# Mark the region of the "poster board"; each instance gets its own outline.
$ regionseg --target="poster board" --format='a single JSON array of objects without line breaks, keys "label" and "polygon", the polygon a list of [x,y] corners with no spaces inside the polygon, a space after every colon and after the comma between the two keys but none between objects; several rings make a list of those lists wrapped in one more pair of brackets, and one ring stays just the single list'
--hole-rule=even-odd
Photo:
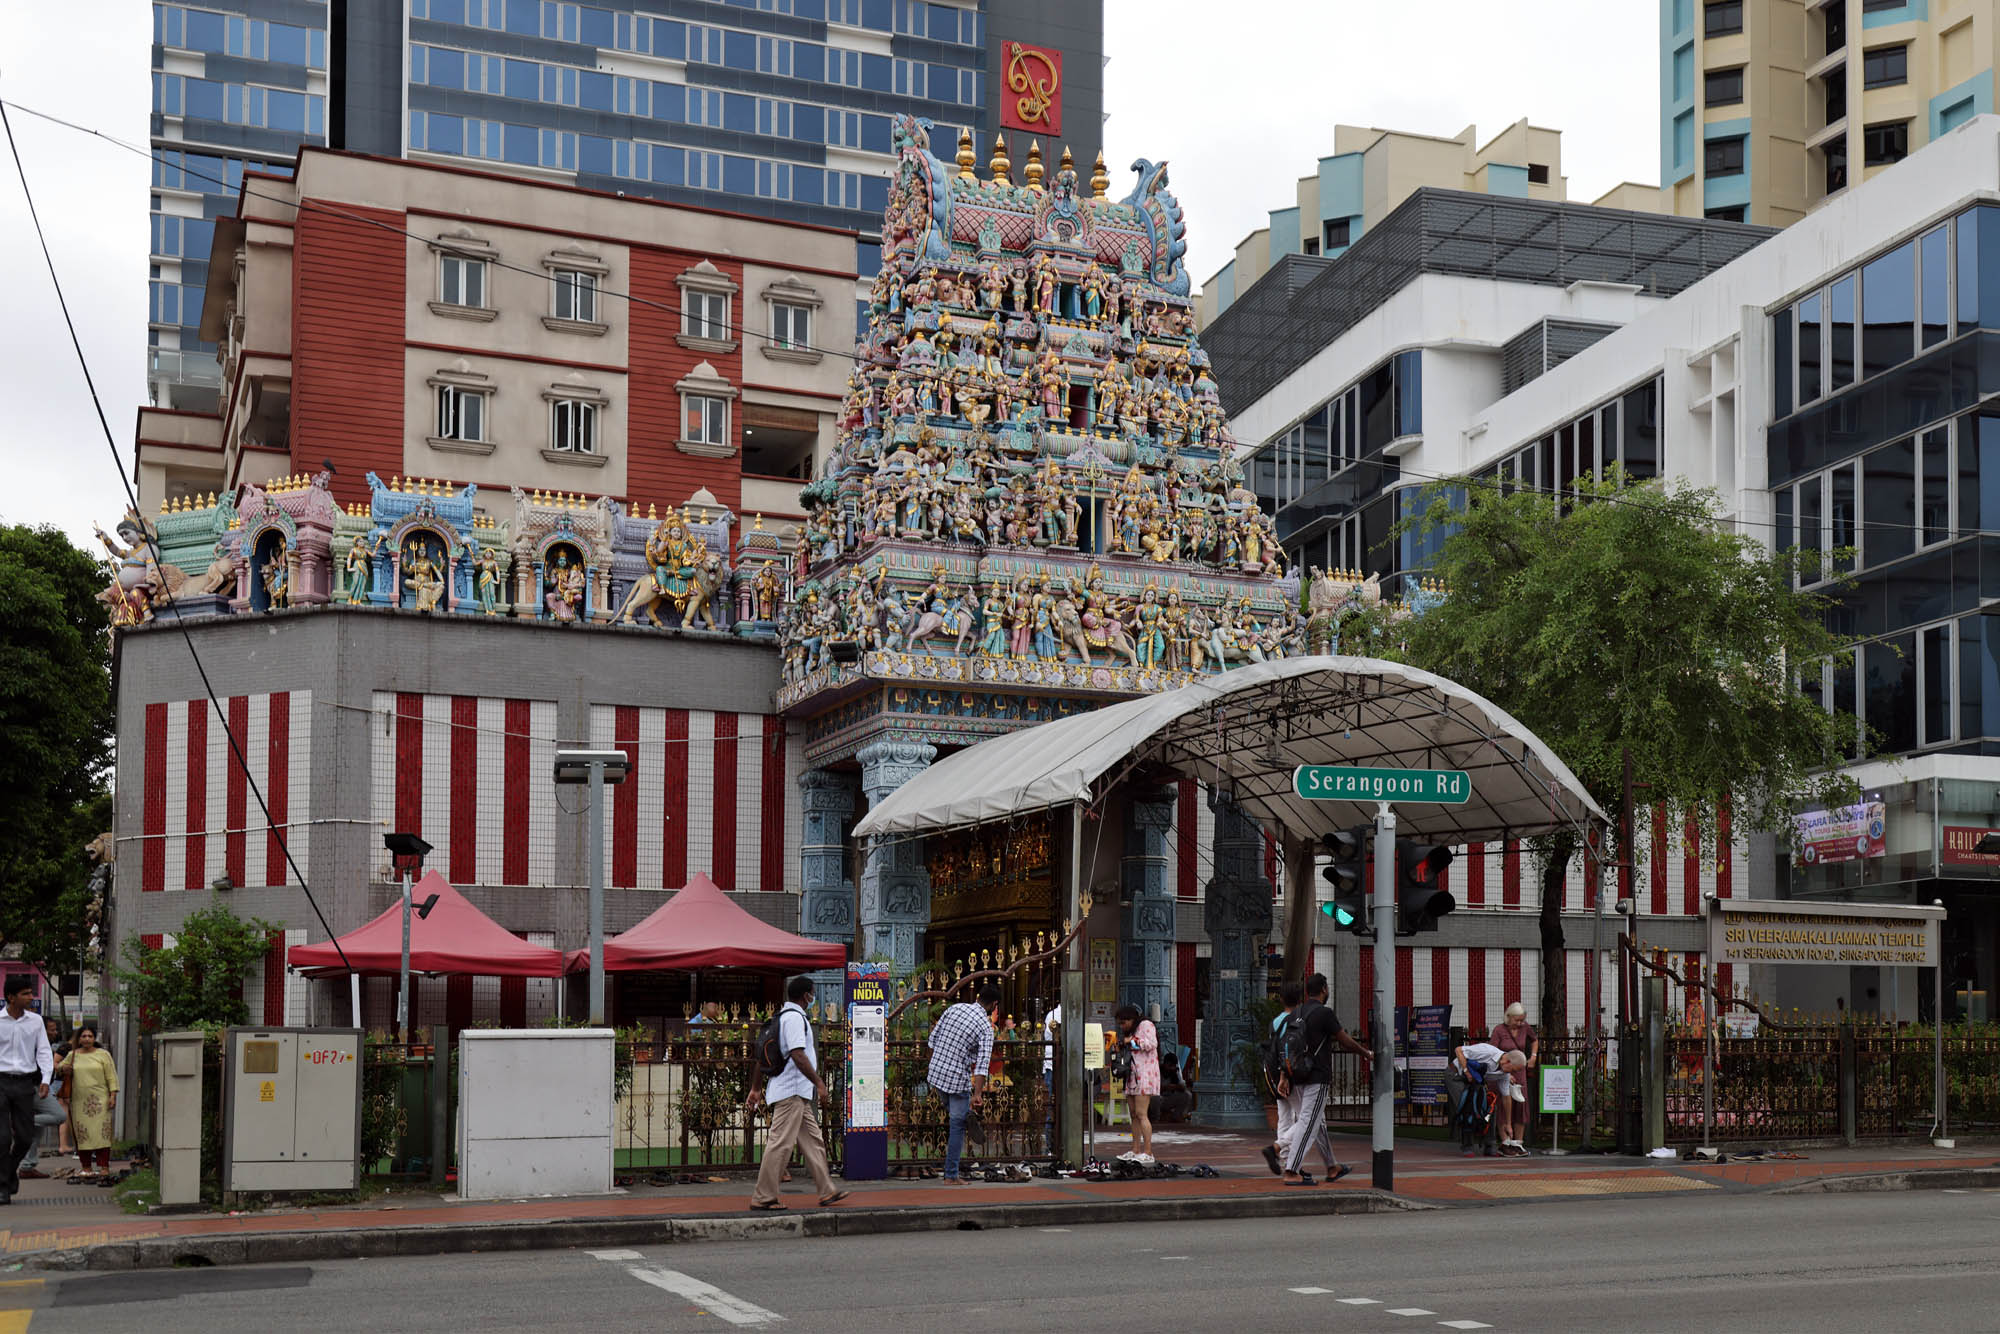
[{"label": "poster board", "polygon": [[878,1180],[886,1177],[888,1143],[885,1089],[886,1018],[889,965],[882,962],[849,962],[846,977],[848,1038],[846,1096],[843,1148],[843,1176],[849,1180]]},{"label": "poster board", "polygon": [[1540,1065],[1539,1105],[1543,1111],[1555,1114],[1573,1115],[1575,1111],[1575,1067],[1571,1065]]}]

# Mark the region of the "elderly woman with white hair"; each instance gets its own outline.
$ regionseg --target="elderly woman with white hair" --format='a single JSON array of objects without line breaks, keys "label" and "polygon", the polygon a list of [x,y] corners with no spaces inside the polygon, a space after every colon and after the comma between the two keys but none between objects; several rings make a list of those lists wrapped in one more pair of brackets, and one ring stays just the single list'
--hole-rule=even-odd
[{"label": "elderly woman with white hair", "polygon": [[1517,1000],[1507,1004],[1504,1022],[1494,1026],[1488,1039],[1489,1043],[1504,1052],[1519,1052],[1525,1060],[1522,1069],[1514,1078],[1507,1105],[1502,1106],[1500,1118],[1502,1152],[1518,1155],[1527,1153],[1523,1141],[1533,1109],[1530,1090],[1532,1072],[1538,1064],[1539,1038],[1534,1028],[1527,1023],[1523,1004]]}]

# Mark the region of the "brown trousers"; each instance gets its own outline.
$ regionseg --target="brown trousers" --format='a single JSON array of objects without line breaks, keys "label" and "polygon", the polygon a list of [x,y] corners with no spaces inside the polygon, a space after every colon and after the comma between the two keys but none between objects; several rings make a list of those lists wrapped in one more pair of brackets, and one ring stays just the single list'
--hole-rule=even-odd
[{"label": "brown trousers", "polygon": [[790,1097],[773,1104],[771,1122],[752,1199],[756,1206],[778,1201],[780,1178],[795,1146],[799,1147],[820,1199],[833,1194],[836,1189],[830,1175],[816,1107],[811,1097]]}]

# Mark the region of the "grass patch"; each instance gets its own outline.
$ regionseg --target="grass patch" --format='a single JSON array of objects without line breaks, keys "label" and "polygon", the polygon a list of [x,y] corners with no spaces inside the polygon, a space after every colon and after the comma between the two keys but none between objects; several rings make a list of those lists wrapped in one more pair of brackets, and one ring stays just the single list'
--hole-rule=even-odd
[{"label": "grass patch", "polygon": [[159,1183],[156,1171],[148,1168],[134,1170],[111,1188],[115,1201],[123,1213],[144,1215],[151,1204],[157,1203],[159,1198]]}]

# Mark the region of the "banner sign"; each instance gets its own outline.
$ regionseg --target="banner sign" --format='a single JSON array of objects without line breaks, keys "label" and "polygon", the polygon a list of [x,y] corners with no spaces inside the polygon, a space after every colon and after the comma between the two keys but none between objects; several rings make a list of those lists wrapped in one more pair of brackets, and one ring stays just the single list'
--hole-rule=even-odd
[{"label": "banner sign", "polygon": [[1886,850],[1886,809],[1884,803],[1877,801],[1825,810],[1803,812],[1793,817],[1802,846],[1801,857],[1806,865],[1833,863],[1856,859],[1884,857]]},{"label": "banner sign", "polygon": [[1937,906],[1848,905],[1812,901],[1714,900],[1709,918],[1710,960],[1714,965],[1811,964],[1936,967],[1939,955],[1939,929],[1946,910]]},{"label": "banner sign", "polygon": [[1451,1053],[1449,1036],[1451,1005],[1396,1007],[1398,1067],[1402,1074],[1398,1087],[1398,1098],[1412,1105],[1445,1106],[1449,1100],[1444,1080]]},{"label": "banner sign", "polygon": [[886,1021],[889,965],[881,962],[850,962],[847,966],[847,996],[848,1042],[843,1175],[848,1180],[873,1180],[886,1178],[888,1145],[885,1088]]},{"label": "banner sign", "polygon": [[1575,1067],[1571,1065],[1544,1065],[1539,1067],[1540,1075],[1539,1099],[1542,1110],[1554,1114],[1575,1114]]},{"label": "banner sign", "polygon": [[2000,853],[1981,853],[1974,850],[1981,838],[2000,831],[1983,827],[1948,826],[1943,826],[1940,856],[1942,864],[1946,865],[2000,868]]}]

